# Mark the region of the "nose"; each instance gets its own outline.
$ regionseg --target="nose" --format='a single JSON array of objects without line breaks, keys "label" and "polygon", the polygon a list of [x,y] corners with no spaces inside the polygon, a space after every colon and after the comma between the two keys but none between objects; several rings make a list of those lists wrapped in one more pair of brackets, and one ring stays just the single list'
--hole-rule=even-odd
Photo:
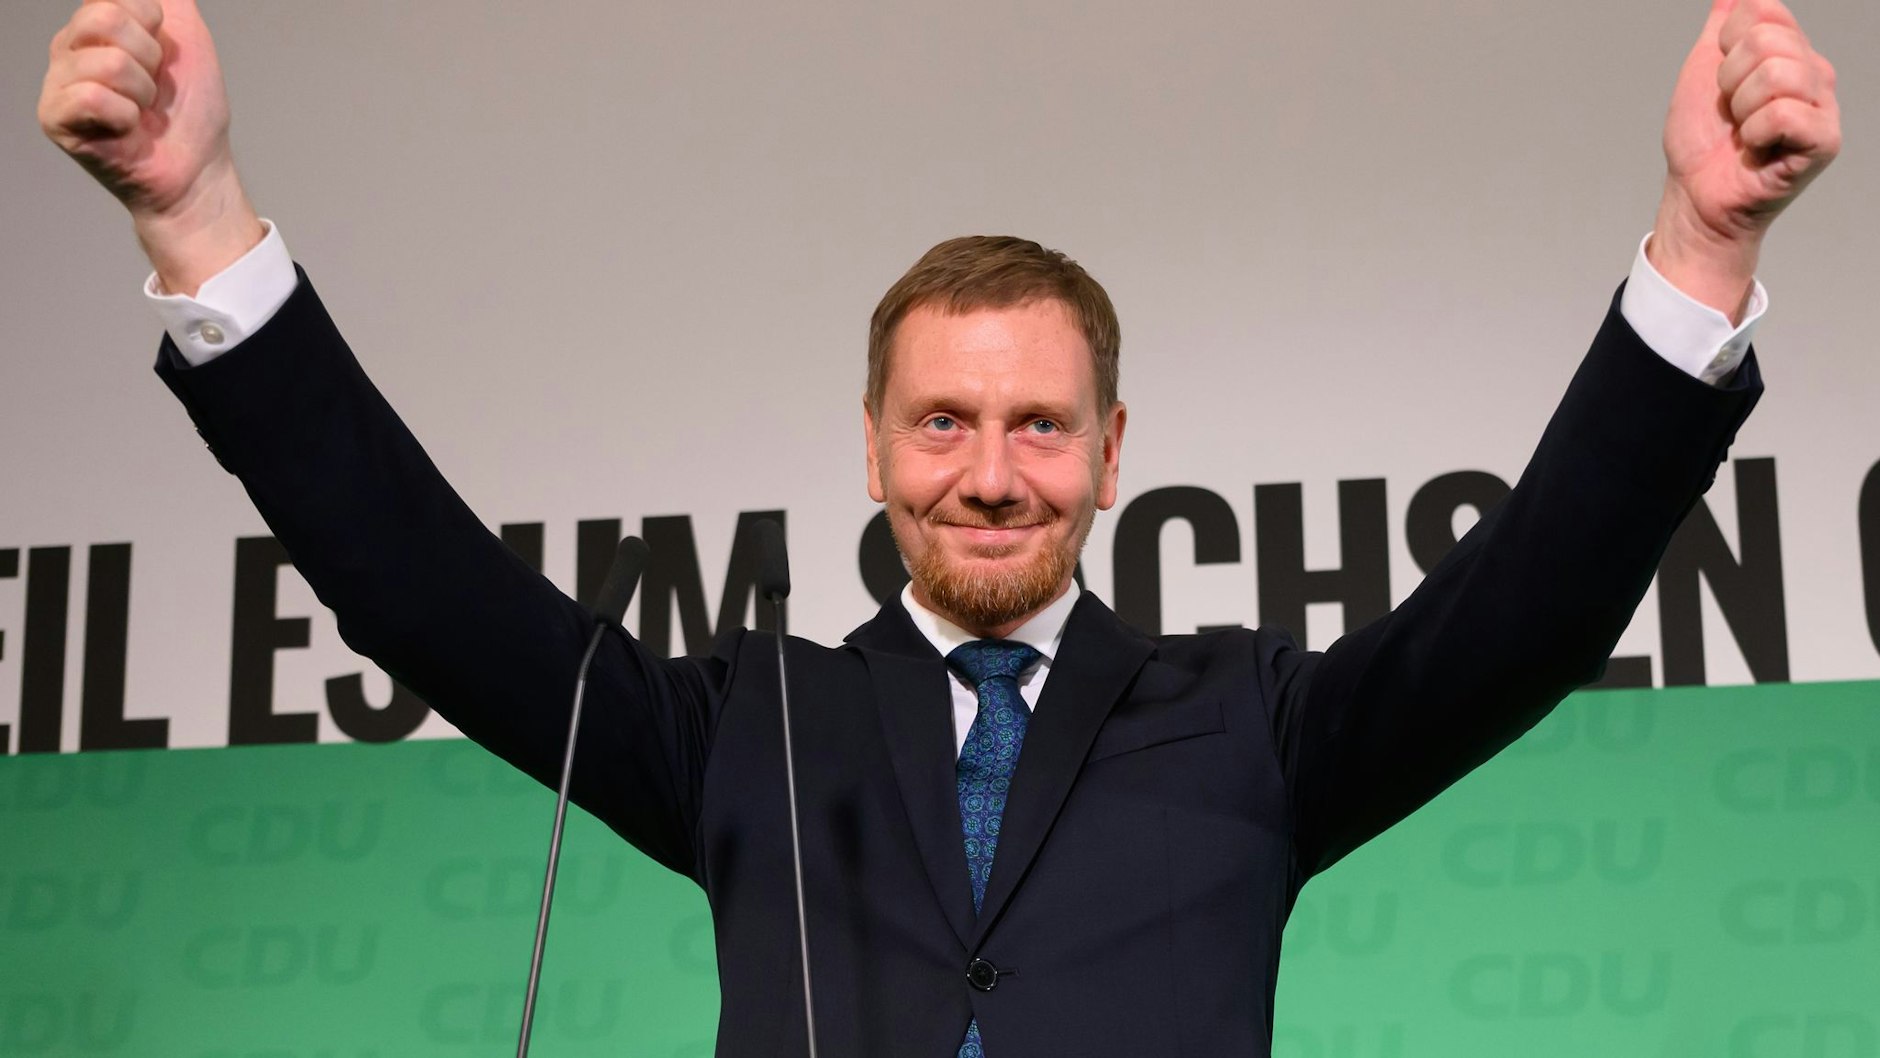
[{"label": "nose", "polygon": [[988,507],[1000,507],[1019,502],[1023,495],[1023,483],[1014,464],[1013,442],[1008,432],[1000,430],[981,430],[969,450],[969,464],[960,479],[963,498]]}]

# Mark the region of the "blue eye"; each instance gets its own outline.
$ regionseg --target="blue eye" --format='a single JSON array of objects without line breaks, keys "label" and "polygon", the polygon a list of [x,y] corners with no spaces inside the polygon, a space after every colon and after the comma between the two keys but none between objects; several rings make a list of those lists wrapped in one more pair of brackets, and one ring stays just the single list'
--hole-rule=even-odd
[{"label": "blue eye", "polygon": [[936,430],[947,431],[954,428],[955,422],[948,416],[941,415],[930,419],[928,423],[929,427]]},{"label": "blue eye", "polygon": [[1031,426],[1035,433],[1048,434],[1058,432],[1059,428],[1057,424],[1053,421],[1048,419],[1040,419],[1032,421]]}]

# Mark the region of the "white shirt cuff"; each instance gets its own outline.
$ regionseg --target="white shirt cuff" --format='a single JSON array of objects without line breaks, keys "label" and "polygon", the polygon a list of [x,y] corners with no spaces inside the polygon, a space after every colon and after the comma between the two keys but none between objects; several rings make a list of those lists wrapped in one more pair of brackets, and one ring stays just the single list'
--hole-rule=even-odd
[{"label": "white shirt cuff", "polygon": [[1748,351],[1754,331],[1768,307],[1768,294],[1760,281],[1754,281],[1743,323],[1733,326],[1725,314],[1688,296],[1668,282],[1648,260],[1645,250],[1650,234],[1640,243],[1620,305],[1621,313],[1641,339],[1664,359],[1690,375],[1714,386],[1721,385],[1738,367]]},{"label": "white shirt cuff", "polygon": [[295,267],[276,226],[264,218],[265,238],[235,262],[203,283],[194,297],[164,292],[154,272],[145,280],[144,293],[185,360],[192,366],[203,364],[234,347],[268,322],[297,286]]}]

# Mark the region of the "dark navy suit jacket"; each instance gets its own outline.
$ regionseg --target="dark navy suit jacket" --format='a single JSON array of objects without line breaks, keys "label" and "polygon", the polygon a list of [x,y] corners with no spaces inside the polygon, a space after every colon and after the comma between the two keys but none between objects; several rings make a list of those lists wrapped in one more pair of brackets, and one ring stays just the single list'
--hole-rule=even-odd
[{"label": "dark navy suit jacket", "polygon": [[[1075,605],[1023,751],[982,913],[973,914],[958,820],[948,679],[942,661],[895,601],[835,648],[788,640],[820,1053],[855,1058],[952,1056],[973,1016],[993,1058],[1268,1055],[1282,929],[1303,883],[1517,738],[1572,689],[1597,677],[1681,518],[1705,488],[1761,388],[1753,356],[1724,389],[1694,381],[1647,349],[1618,314],[1617,299],[1519,483],[1394,612],[1316,654],[1267,628],[1151,638],[1126,626],[1092,594]],[[571,680],[592,618],[506,548],[466,508],[362,372],[303,274],[296,292],[260,332],[219,359],[188,369],[167,340],[157,367],[222,463],[237,476],[356,650],[374,659],[479,743],[551,786],[558,780]],[[625,635],[609,636],[596,659],[574,786],[576,801],[658,862],[697,881],[711,902],[722,991],[720,1056],[803,1054],[802,1011],[773,638],[747,631],[725,638],[710,657],[659,659]],[[1004,970],[989,992],[970,986],[965,968],[977,956]]]}]

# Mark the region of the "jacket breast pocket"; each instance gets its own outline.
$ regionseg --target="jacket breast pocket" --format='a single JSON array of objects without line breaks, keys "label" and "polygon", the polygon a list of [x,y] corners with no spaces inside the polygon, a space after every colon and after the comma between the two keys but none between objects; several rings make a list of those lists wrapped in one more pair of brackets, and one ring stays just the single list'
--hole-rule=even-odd
[{"label": "jacket breast pocket", "polygon": [[1167,702],[1130,703],[1120,707],[1108,717],[1095,739],[1087,759],[1091,762],[1169,743],[1225,731],[1223,712],[1219,700],[1204,698]]}]

